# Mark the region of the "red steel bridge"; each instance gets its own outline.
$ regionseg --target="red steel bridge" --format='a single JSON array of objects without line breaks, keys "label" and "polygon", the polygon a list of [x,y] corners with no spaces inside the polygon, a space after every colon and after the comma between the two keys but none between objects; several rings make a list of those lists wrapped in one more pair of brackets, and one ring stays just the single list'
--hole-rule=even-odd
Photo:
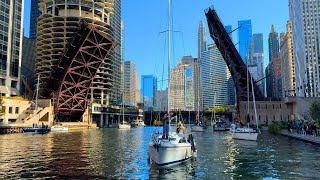
[{"label": "red steel bridge", "polygon": [[90,90],[91,84],[102,62],[106,60],[106,56],[110,53],[115,46],[115,41],[114,41],[104,33],[98,30],[94,26],[82,21],[79,24],[79,28],[73,39],[67,43],[64,54],[62,56],[57,66],[52,70],[49,81],[44,86],[44,90],[40,93],[42,97],[51,98],[55,99],[55,115],[61,119],[76,120],[80,120],[87,107],[87,102],[88,94]]}]

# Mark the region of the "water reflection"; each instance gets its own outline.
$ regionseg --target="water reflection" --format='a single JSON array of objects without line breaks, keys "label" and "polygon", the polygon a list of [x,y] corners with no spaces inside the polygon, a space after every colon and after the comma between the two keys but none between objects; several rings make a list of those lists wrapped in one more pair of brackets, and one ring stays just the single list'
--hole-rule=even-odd
[{"label": "water reflection", "polygon": [[71,179],[123,179],[127,178],[132,179],[290,179],[315,179],[320,176],[319,155],[320,146],[305,143],[280,136],[276,136],[266,133],[260,135],[257,142],[233,140],[229,134],[224,132],[214,132],[209,128],[203,133],[194,133],[198,151],[198,157],[178,166],[160,169],[152,164],[148,164],[147,159],[148,144],[151,138],[151,133],[162,130],[158,127],[147,127],[122,131],[115,129],[100,129],[94,130],[72,131],[65,133],[51,133],[44,135],[28,135],[22,134],[0,135],[0,179],[36,178]]}]

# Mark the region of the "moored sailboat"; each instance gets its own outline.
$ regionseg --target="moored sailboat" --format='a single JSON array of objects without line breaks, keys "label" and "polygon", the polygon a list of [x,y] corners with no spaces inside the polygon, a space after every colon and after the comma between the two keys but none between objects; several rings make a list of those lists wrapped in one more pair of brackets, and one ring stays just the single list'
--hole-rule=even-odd
[{"label": "moored sailboat", "polygon": [[163,133],[157,133],[152,135],[152,141],[148,145],[148,158],[153,162],[159,166],[166,166],[175,165],[187,160],[194,156],[196,152],[194,140],[192,134],[187,135],[180,131],[181,126],[177,125],[180,123],[176,122],[177,128],[177,132],[170,132],[169,128],[170,126],[170,122],[173,117],[173,113],[170,113],[170,31],[171,33],[170,26],[170,0],[168,0],[168,107],[167,114],[163,118]]},{"label": "moored sailboat", "polygon": [[[256,129],[249,127],[249,123],[247,127],[238,127],[236,128],[235,124],[232,124],[231,126],[231,130],[232,138],[235,139],[248,140],[252,141],[256,141],[258,137],[259,131],[258,123],[257,118],[256,106],[255,101],[255,97],[253,85],[253,80],[251,75],[251,84],[252,94],[253,100],[256,125]],[[248,110],[247,115],[247,122],[250,122],[249,109],[249,91],[248,89],[247,94],[248,103],[247,110]],[[249,90],[249,77],[248,66],[247,68],[247,86]]]}]

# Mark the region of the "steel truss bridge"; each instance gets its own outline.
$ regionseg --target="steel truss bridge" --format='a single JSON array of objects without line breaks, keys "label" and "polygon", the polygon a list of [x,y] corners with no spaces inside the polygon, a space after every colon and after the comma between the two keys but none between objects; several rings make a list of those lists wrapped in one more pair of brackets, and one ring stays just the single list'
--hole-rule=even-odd
[{"label": "steel truss bridge", "polygon": [[55,114],[58,118],[73,120],[80,120],[86,109],[88,104],[87,100],[91,85],[99,68],[103,61],[105,61],[108,54],[111,53],[116,44],[115,41],[104,33],[98,30],[92,25],[90,25],[84,21],[80,21],[78,30],[75,34],[73,39],[67,43],[64,53],[60,59],[57,66],[52,70],[49,81],[44,84],[44,89],[40,94],[42,97],[53,98],[55,102]]}]

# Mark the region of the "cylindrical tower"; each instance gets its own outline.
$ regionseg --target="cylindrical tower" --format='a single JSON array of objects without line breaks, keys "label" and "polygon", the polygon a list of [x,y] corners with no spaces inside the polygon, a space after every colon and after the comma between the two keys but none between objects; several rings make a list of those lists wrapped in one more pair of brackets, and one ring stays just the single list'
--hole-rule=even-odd
[{"label": "cylindrical tower", "polygon": [[[80,20],[84,20],[90,24],[92,24],[99,30],[106,33],[108,36],[113,37],[113,32],[110,23],[110,18],[113,14],[113,8],[114,0],[39,0],[39,9],[42,15],[38,18],[37,33],[37,43],[36,76],[40,75],[40,79],[39,83],[40,91],[44,89],[45,82],[47,82],[50,77],[50,72],[57,64],[61,56],[64,52],[65,47],[67,43],[77,30]],[[91,91],[91,99],[98,99],[100,104],[105,104],[107,100],[106,96],[112,87],[112,62],[114,54],[112,52],[102,64],[92,84]]]}]

